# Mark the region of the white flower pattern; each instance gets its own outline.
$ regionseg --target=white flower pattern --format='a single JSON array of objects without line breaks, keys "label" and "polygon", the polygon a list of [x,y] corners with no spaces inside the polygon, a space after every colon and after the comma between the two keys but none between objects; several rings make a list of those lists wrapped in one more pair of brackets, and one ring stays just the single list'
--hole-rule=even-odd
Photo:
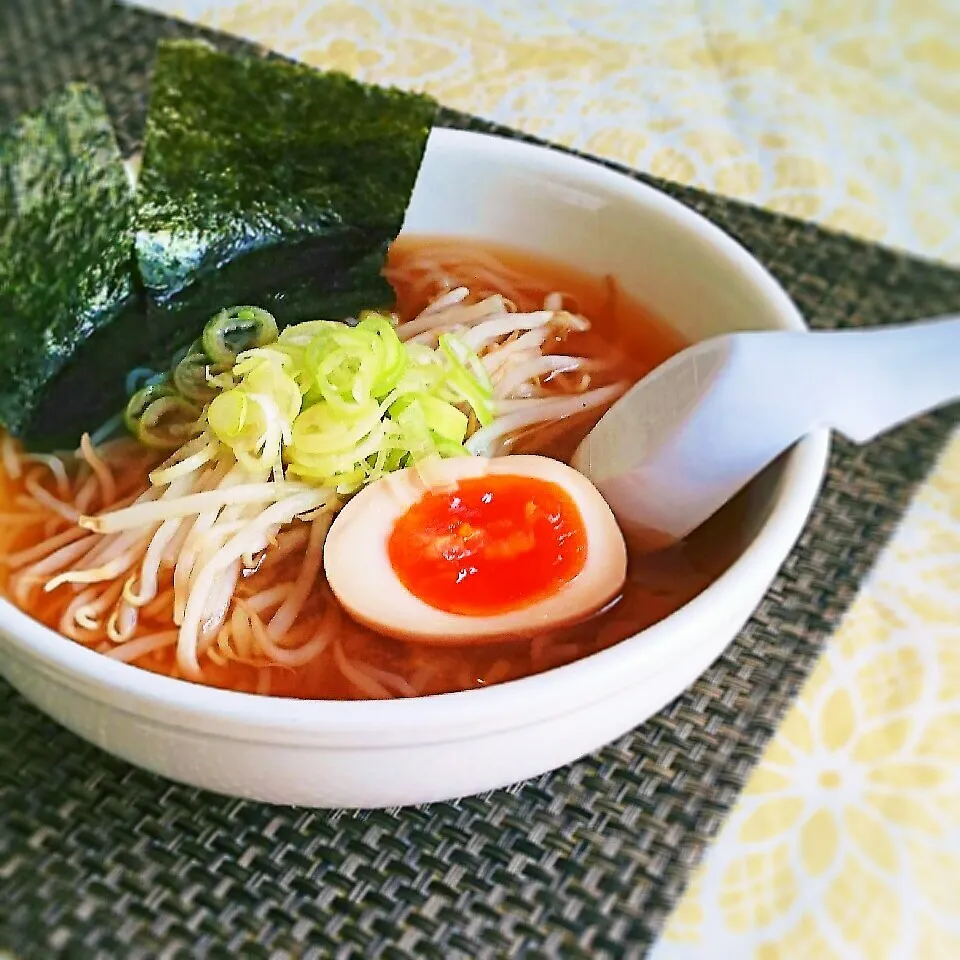
[{"label": "white flower pattern", "polygon": [[960,433],[952,441],[765,754],[653,955],[652,960],[700,960],[708,943],[712,955],[773,960],[777,958],[896,958],[928,960],[960,956],[960,715]]}]

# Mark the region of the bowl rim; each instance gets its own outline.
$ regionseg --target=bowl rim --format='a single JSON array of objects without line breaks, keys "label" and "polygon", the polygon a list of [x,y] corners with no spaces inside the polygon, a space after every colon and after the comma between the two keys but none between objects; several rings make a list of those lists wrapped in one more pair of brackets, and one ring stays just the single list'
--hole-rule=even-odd
[{"label": "bowl rim", "polygon": [[[829,433],[822,429],[805,437],[788,453],[770,514],[752,539],[728,569],[693,600],[654,625],[602,651],[545,672],[485,688],[408,699],[339,701],[280,698],[214,688],[170,678],[110,658],[70,641],[0,597],[0,643],[14,656],[61,683],[133,716],[150,715],[154,721],[171,727],[209,730],[220,737],[238,740],[295,739],[299,741],[340,736],[409,744],[453,740],[467,733],[486,734],[534,723],[577,710],[636,682],[639,674],[653,675],[688,642],[696,643],[705,626],[737,607],[740,580],[762,581],[764,590],[798,538],[818,494],[829,452]],[[430,150],[442,152],[468,148],[474,156],[495,154],[497,159],[586,182],[654,210],[709,245],[728,268],[750,283],[785,330],[807,330],[797,307],[773,277],[745,248],[712,222],[674,198],[599,161],[547,146],[470,131],[436,128],[430,133]]]}]

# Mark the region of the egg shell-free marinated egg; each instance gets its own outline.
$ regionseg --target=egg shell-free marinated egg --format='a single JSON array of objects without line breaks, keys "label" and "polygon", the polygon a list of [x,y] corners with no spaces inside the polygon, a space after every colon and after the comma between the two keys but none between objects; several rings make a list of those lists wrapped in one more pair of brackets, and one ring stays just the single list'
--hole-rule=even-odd
[{"label": "egg shell-free marinated egg", "polygon": [[346,505],[331,527],[325,543],[324,564],[329,585],[344,608],[356,620],[383,634],[431,643],[491,642],[528,636],[581,621],[600,610],[619,594],[626,576],[627,555],[623,537],[606,501],[586,478],[562,462],[545,457],[524,455],[493,458],[464,457],[435,461],[391,474],[365,488]]}]

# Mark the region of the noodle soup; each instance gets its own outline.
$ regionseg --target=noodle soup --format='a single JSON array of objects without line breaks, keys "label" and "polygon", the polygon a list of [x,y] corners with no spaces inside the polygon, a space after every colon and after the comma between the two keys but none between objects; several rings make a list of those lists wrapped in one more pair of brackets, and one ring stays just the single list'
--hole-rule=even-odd
[{"label": "noodle soup", "polygon": [[[483,644],[429,645],[382,636],[351,621],[324,581],[321,563],[325,538],[335,508],[324,501],[272,526],[267,547],[238,554],[233,576],[212,579],[192,637],[194,671],[184,671],[183,632],[191,616],[188,586],[197,575],[183,559],[194,549],[203,514],[185,523],[161,518],[100,538],[78,524],[79,518],[164,499],[151,491],[151,475],[163,458],[127,437],[95,445],[87,437],[74,458],[23,454],[8,440],[4,443],[2,589],[14,603],[70,640],[151,671],[229,689],[288,697],[341,700],[425,695],[482,687],[544,671],[606,648],[660,620],[694,597],[727,568],[740,550],[745,508],[742,496],[687,541],[665,550],[633,553],[622,594],[598,614],[574,626]],[[489,427],[471,421],[471,437],[489,454],[537,453],[564,460],[617,395],[686,344],[672,329],[619,289],[614,279],[596,277],[513,250],[454,239],[402,237],[391,250],[386,273],[396,292],[400,340],[434,346],[446,311],[479,342],[478,355],[493,370],[493,394],[500,413]],[[204,449],[196,446],[168,467],[167,493],[180,483],[189,497],[218,490],[230,476],[234,464],[205,463],[192,481],[187,467]],[[496,310],[479,318],[503,326],[505,332],[484,343],[464,311],[483,310],[497,297]],[[530,419],[520,401],[547,400],[555,416]],[[551,313],[549,324],[510,327],[510,317],[534,316]],[[243,531],[241,508],[237,509],[234,534]],[[509,351],[510,363],[496,364]]]}]

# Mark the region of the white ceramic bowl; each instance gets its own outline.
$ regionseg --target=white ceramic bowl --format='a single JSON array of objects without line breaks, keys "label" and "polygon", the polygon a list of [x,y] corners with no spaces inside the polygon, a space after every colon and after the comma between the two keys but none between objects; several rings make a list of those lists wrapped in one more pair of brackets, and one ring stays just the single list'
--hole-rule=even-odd
[{"label": "white ceramic bowl", "polygon": [[[751,542],[733,566],[700,596],[657,625],[597,655],[541,675],[485,689],[406,701],[330,702],[280,700],[211,689],[155,675],[95,654],[43,627],[7,603],[0,601],[0,671],[27,699],[69,729],[107,751],[164,776],[218,792],[274,802],[325,807],[374,807],[421,803],[472,794],[528,778],[578,758],[640,724],[686,688],[720,654],[752,612],[797,539],[819,489],[829,441],[823,433],[802,441],[767,479]],[[804,329],[800,315],[780,287],[742,247],[698,215],[659,192],[590,162],[525,144],[469,133],[438,130],[432,134],[404,229],[412,233],[467,235],[510,243],[592,270],[610,273],[692,339],[736,328]]]}]

